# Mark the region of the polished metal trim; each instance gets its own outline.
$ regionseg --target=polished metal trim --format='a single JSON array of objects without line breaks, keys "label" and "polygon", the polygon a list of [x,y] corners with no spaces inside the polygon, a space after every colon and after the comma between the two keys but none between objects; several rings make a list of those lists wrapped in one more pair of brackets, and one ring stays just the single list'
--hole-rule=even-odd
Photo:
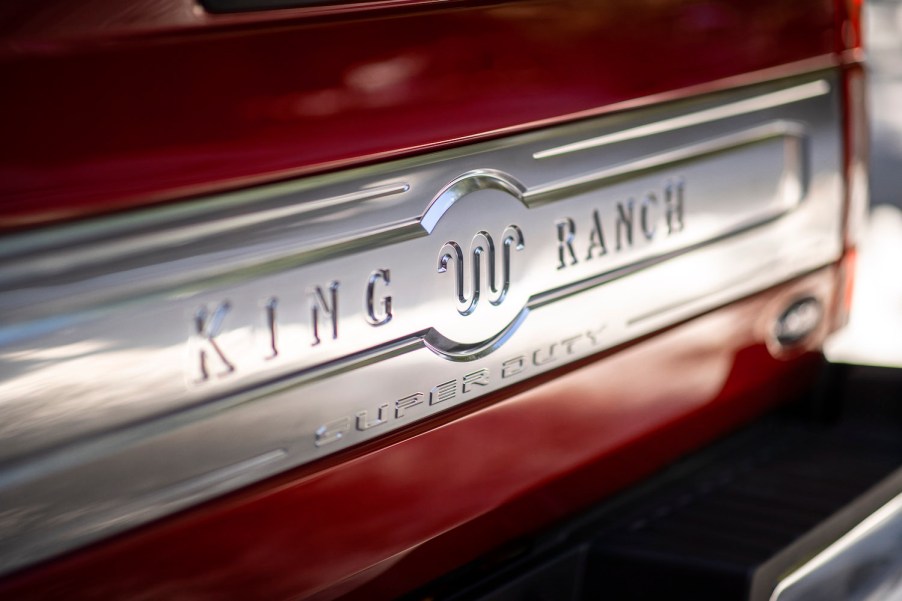
[{"label": "polished metal trim", "polygon": [[[800,124],[784,121],[777,121],[767,124],[699,143],[645,157],[636,161],[591,173],[575,178],[538,187],[526,192],[524,200],[528,206],[535,206],[548,202],[553,202],[570,195],[595,189],[618,181],[624,178],[631,178],[667,165],[676,166],[681,163],[774,138],[791,137],[799,144],[805,137],[804,127]],[[795,178],[787,183],[797,186],[791,192],[802,196],[803,174],[795,170],[791,175]],[[595,144],[580,149],[595,148],[604,144]],[[660,133],[672,130],[662,129]],[[793,168],[800,169],[799,164]]]},{"label": "polished metal trim", "polygon": [[[835,261],[841,253],[842,184],[837,73],[820,73],[600,118],[427,155],[0,239],[0,480],[0,571],[8,571],[364,441],[578,359],[593,355]],[[693,123],[535,161],[536,153],[685,118]],[[758,107],[745,101],[790,97],[802,90],[812,97],[705,121],[721,105]]]},{"label": "polished metal trim", "polygon": [[773,108],[825,95],[830,92],[830,86],[825,79],[774,92],[768,93],[752,98],[725,104],[693,113],[585,140],[533,153],[533,158],[539,160],[633,139],[650,136],[713,121]]}]

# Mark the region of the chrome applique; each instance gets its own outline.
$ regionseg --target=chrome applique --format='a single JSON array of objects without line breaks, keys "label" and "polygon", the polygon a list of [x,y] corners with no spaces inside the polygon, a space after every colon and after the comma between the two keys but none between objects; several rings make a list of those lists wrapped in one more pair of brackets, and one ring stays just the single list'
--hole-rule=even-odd
[{"label": "chrome applique", "polygon": [[837,84],[831,71],[790,80],[686,100],[409,159],[12,237],[0,241],[0,436],[0,508],[0,569],[8,570],[323,456],[573,361],[587,357],[830,263],[839,257],[842,198]]}]

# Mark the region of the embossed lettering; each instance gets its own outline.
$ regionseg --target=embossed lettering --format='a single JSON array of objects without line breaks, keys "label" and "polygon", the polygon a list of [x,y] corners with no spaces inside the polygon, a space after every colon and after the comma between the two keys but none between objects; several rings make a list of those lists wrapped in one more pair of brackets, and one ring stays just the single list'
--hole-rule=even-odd
[{"label": "embossed lettering", "polygon": [[371,419],[367,410],[358,411],[356,415],[356,426],[359,431],[364,431],[387,422],[389,418],[389,403],[384,403],[378,407],[376,417]]},{"label": "embossed lettering", "polygon": [[375,295],[376,285],[380,280],[387,286],[391,283],[390,269],[377,269],[370,274],[367,285],[366,294],[366,310],[368,323],[374,326],[380,326],[389,322],[393,318],[392,307],[392,296],[383,296],[379,303],[380,307],[378,313],[376,309]]},{"label": "embossed lettering", "polygon": [[670,180],[666,183],[665,190],[666,220],[668,228],[668,235],[684,230],[684,182],[681,177],[674,182]]},{"label": "embossed lettering", "polygon": [[434,405],[456,397],[457,384],[456,380],[450,380],[432,388],[430,392],[430,405]]},{"label": "embossed lettering", "polygon": [[[607,249],[605,243],[600,215],[598,209],[594,210],[592,215],[593,221],[593,228],[590,233],[590,242],[587,255],[585,260],[589,260],[596,256],[602,256],[607,254]],[[593,255],[594,249],[598,249],[598,255]]]},{"label": "embossed lettering", "polygon": [[[639,204],[632,198],[608,206],[609,214],[604,217],[602,209],[595,208],[591,213],[587,237],[581,237],[579,244],[576,240],[576,223],[572,218],[566,218],[555,221],[558,242],[557,251],[557,270],[578,264],[577,252],[585,252],[584,257],[586,261],[605,256],[612,250],[616,252],[627,250],[633,246],[639,230],[646,241],[652,241],[658,234],[659,228],[666,219],[668,235],[684,229],[684,187],[681,179],[666,180],[663,195],[656,191],[646,192]],[[613,248],[608,249],[604,226],[608,224],[607,234],[614,237]],[[588,244],[584,249],[580,243]]]},{"label": "embossed lettering", "polygon": [[652,212],[657,210],[658,202],[657,196],[650,191],[642,200],[640,212],[640,223],[643,234],[647,240],[653,240],[656,230],[655,222],[657,218],[653,215],[649,216]]},{"label": "embossed lettering", "polygon": [[440,250],[437,272],[446,273],[451,262],[455,264],[454,275],[455,293],[458,311],[462,316],[470,315],[477,307],[481,296],[483,256],[487,267],[487,282],[490,290],[489,303],[496,306],[503,302],[510,288],[511,256],[513,250],[522,250],[524,246],[524,237],[519,227],[512,224],[505,229],[502,235],[502,253],[500,282],[497,276],[495,244],[490,234],[484,231],[478,232],[471,241],[470,252],[472,268],[469,275],[469,295],[465,289],[465,270],[463,250],[457,242],[449,241]]},{"label": "embossed lettering", "polygon": [[593,330],[587,330],[586,335],[589,339],[593,347],[599,343],[600,334],[605,330],[606,326],[602,326],[598,328]]},{"label": "embossed lettering", "polygon": [[509,378],[522,372],[525,368],[526,360],[524,356],[521,356],[502,362],[502,368],[501,375],[502,379]]},{"label": "embossed lettering", "polygon": [[583,338],[581,334],[570,338],[564,339],[561,343],[564,348],[565,352],[569,355],[574,353],[573,347],[577,342]]},{"label": "embossed lettering", "polygon": [[462,384],[462,393],[465,394],[472,392],[475,386],[487,386],[489,383],[489,370],[484,368],[468,374],[463,377]]},{"label": "embossed lettering", "polygon": [[559,244],[558,249],[558,270],[564,269],[568,264],[566,260],[568,254],[570,258],[569,265],[576,265],[578,261],[573,245],[575,234],[575,221],[571,218],[565,218],[555,222]]},{"label": "embossed lettering", "polygon": [[221,333],[224,321],[231,308],[229,301],[223,301],[211,312],[205,307],[199,308],[196,312],[194,318],[195,333],[199,343],[199,368],[200,376],[199,381],[208,381],[212,375],[208,363],[210,355],[216,355],[222,368],[216,375],[221,377],[235,371],[235,367],[226,357],[216,340],[217,336]]},{"label": "embossed lettering", "polygon": [[319,427],[315,432],[315,446],[320,447],[339,440],[351,430],[351,420],[347,416],[327,423]]},{"label": "embossed lettering", "polygon": [[[349,416],[326,423],[316,430],[315,442],[318,447],[340,440],[353,429],[364,432],[395,420],[409,417],[411,413],[418,414],[416,407],[423,407],[418,411],[425,415],[431,411],[426,406],[426,394],[421,391],[398,398],[392,403],[382,403],[375,409],[359,409]],[[606,326],[599,326],[537,349],[529,353],[509,358],[501,363],[501,379],[511,378],[524,373],[535,367],[539,367],[536,374],[547,369],[546,365],[560,359],[583,354],[589,349],[582,341],[588,341],[594,346],[599,343],[599,336]],[[472,398],[486,392],[492,384],[490,368],[484,367],[470,372],[460,378],[448,380],[433,387],[429,393],[429,405],[435,405],[458,398]]]},{"label": "embossed lettering", "polygon": [[407,410],[423,402],[423,393],[418,392],[414,394],[395,401],[395,418],[401,418],[405,416]]},{"label": "embossed lettering", "polygon": [[546,348],[539,349],[533,352],[532,357],[533,364],[536,366],[540,366],[551,362],[557,359],[556,352],[557,343],[553,343]]},{"label": "embossed lettering", "polygon": [[310,293],[311,303],[311,316],[313,339],[311,346],[319,345],[321,341],[319,325],[320,317],[320,312],[330,317],[331,325],[331,339],[337,339],[338,335],[338,295],[339,281],[332,281],[328,288],[328,300],[326,294],[322,288],[318,286]]},{"label": "embossed lettering", "polygon": [[[617,251],[623,250],[626,245],[632,246],[633,242],[634,199],[630,199],[625,203],[617,203],[616,237]],[[626,244],[623,243],[625,238]]]},{"label": "embossed lettering", "polygon": [[277,343],[276,320],[276,313],[278,305],[278,298],[272,297],[267,302],[265,306],[267,326],[269,337],[269,343],[271,354],[266,357],[267,360],[273,359],[278,356],[279,353]]}]

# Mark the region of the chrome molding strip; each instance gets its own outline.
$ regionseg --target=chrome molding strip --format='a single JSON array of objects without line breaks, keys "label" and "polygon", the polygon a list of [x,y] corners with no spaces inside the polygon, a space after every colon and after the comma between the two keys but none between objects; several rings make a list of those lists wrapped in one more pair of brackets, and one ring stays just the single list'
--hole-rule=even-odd
[{"label": "chrome molding strip", "polygon": [[[0,571],[17,567],[348,447],[578,359],[602,351],[834,261],[841,255],[841,155],[836,74],[825,72],[625,113],[439,153],[7,238],[0,245]],[[536,159],[549,148],[570,150]]]},{"label": "chrome molding strip", "polygon": [[804,84],[794,87],[723,105],[633,128],[533,153],[534,159],[542,159],[582,151],[601,146],[662,133],[781,106],[825,95],[831,91],[826,81],[821,80]]}]

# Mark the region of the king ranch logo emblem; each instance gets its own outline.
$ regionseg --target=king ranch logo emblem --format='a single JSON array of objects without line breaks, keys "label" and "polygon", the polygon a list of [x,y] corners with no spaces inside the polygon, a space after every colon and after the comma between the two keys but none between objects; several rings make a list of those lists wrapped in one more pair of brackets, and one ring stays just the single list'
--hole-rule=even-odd
[{"label": "king ranch logo emblem", "polygon": [[517,225],[511,224],[505,229],[501,239],[501,265],[496,265],[496,249],[494,240],[488,232],[480,231],[472,239],[469,250],[470,262],[470,272],[466,274],[467,265],[464,253],[460,245],[454,241],[447,242],[440,251],[438,273],[445,273],[449,271],[449,264],[453,263],[454,268],[455,295],[458,311],[462,316],[470,315],[476,308],[483,294],[482,290],[483,280],[482,273],[485,268],[488,290],[486,294],[488,302],[494,306],[500,305],[505,299],[510,288],[511,272],[511,255],[514,250],[519,251],[523,250],[525,245],[522,231]]},{"label": "king ranch logo emblem", "polygon": [[[338,271],[321,283],[307,282],[303,294],[267,294],[257,304],[260,318],[253,324],[240,324],[231,316],[235,303],[231,298],[198,307],[192,319],[190,382],[200,386],[227,379],[241,371],[250,351],[258,353],[257,361],[274,362],[290,352],[314,354],[321,348],[354,341],[354,328],[379,329],[404,324],[406,311],[421,313],[428,306],[429,328],[409,332],[427,348],[455,364],[496,353],[492,361],[423,390],[413,391],[324,423],[314,433],[314,446],[321,447],[337,441],[353,430],[364,432],[391,421],[416,416],[418,406],[445,404],[477,395],[496,383],[528,376],[532,370],[588,353],[600,344],[605,326],[599,321],[578,332],[549,332],[549,342],[528,352],[498,359],[497,353],[527,315],[532,301],[555,289],[555,279],[585,263],[604,269],[603,257],[628,252],[641,242],[647,245],[660,237],[674,236],[685,228],[685,184],[681,178],[666,179],[660,189],[595,207],[583,214],[557,211],[543,222],[544,233],[520,220],[502,221],[527,210],[522,197],[505,180],[480,174],[455,179],[433,202],[423,219],[433,227],[422,247],[434,246],[432,253],[417,253],[406,257],[401,243],[387,249],[396,261],[370,265],[365,276],[354,281]],[[254,343],[242,348],[225,343],[229,329],[254,329]],[[294,335],[290,337],[283,332],[290,311]],[[418,285],[397,285],[412,272]],[[435,257],[431,273],[423,269],[430,254]],[[531,248],[529,239],[545,239],[545,244]],[[421,297],[409,303],[404,295],[408,291]],[[366,253],[348,258],[357,265]],[[484,212],[486,204],[500,210]]]}]

